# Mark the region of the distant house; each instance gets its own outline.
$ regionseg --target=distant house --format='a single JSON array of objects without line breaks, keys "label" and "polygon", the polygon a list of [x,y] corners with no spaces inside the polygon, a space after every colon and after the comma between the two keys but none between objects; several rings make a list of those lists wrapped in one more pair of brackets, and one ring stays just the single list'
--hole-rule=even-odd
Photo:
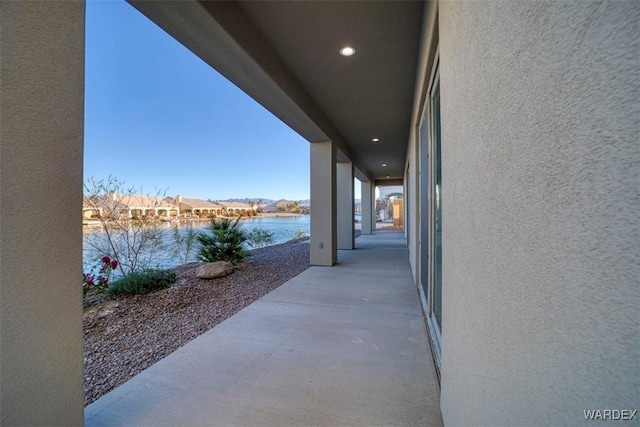
[{"label": "distant house", "polygon": [[273,213],[278,211],[277,206],[274,204],[270,204],[263,207],[262,206],[261,212],[264,213]]},{"label": "distant house", "polygon": [[217,203],[223,207],[223,211],[226,216],[234,216],[246,214],[249,212],[253,212],[253,208],[249,205],[245,203],[237,202],[228,202],[219,202]]},{"label": "distant house", "polygon": [[280,199],[280,200],[268,205],[263,208],[263,212],[267,213],[282,212],[287,211],[291,202],[288,201],[284,199]]},{"label": "distant house", "polygon": [[304,206],[300,202],[287,200],[285,199],[280,199],[272,204],[268,205],[263,208],[263,212],[267,213],[282,212],[293,212],[298,213],[305,212]]},{"label": "distant house", "polygon": [[305,214],[310,214],[311,210],[311,203],[310,199],[305,199],[307,200],[301,200],[300,203],[299,207],[302,213]]},{"label": "distant house", "polygon": [[161,199],[157,197],[137,195],[121,195],[113,193],[109,202],[112,212],[116,212],[121,216],[126,216],[130,218],[155,216],[160,217],[178,217],[180,213],[180,208],[176,205],[166,200]]},{"label": "distant house", "polygon": [[355,199],[357,200],[354,200],[354,213],[362,213],[362,205],[360,200],[359,199]]},{"label": "distant house", "polygon": [[82,219],[88,219],[97,218],[100,216],[105,216],[110,218],[123,217],[127,218],[156,217],[177,217],[180,212],[179,207],[168,201],[155,197],[139,195],[126,195],[114,193],[104,196],[97,196],[91,197],[83,196]]},{"label": "distant house", "polygon": [[195,198],[188,198],[178,195],[174,198],[167,198],[164,200],[169,200],[175,205],[179,206],[181,214],[188,217],[191,216],[211,216],[213,215],[218,216],[223,215],[224,210],[224,206],[204,200]]},{"label": "distant house", "polygon": [[103,208],[90,200],[87,196],[83,196],[83,200],[82,217],[84,219],[94,219],[99,217],[103,215]]}]

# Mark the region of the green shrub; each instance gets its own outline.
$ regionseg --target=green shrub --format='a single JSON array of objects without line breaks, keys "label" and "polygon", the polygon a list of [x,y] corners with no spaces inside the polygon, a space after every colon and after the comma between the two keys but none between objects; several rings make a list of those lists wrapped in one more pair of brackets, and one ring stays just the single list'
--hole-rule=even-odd
[{"label": "green shrub", "polygon": [[145,294],[163,289],[169,287],[172,283],[176,281],[176,276],[175,272],[168,270],[147,269],[141,271],[129,273],[117,280],[111,283],[106,293],[109,297],[116,294]]},{"label": "green shrub", "polygon": [[203,261],[210,262],[225,261],[237,264],[250,254],[242,247],[247,240],[247,235],[239,226],[239,217],[235,222],[225,218],[220,221],[211,220],[208,232],[199,232],[195,235],[200,245],[198,257]]},{"label": "green shrub", "polygon": [[273,243],[274,234],[270,231],[259,228],[255,228],[247,234],[247,241],[250,246],[257,248],[267,246]]}]

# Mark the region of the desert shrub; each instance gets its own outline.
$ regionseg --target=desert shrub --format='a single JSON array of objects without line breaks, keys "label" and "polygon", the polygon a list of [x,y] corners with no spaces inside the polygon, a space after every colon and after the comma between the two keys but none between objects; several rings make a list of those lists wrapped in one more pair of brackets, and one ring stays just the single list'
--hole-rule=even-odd
[{"label": "desert shrub", "polygon": [[117,280],[112,282],[107,290],[106,294],[110,296],[118,294],[145,294],[163,289],[168,287],[176,280],[176,276],[175,272],[168,270],[150,269],[129,273]]},{"label": "desert shrub", "polygon": [[270,231],[259,228],[256,228],[247,233],[247,243],[254,248],[258,248],[270,245],[273,243],[274,234]]},{"label": "desert shrub", "polygon": [[208,232],[197,232],[196,237],[200,246],[198,256],[203,261],[210,262],[225,261],[237,264],[241,262],[249,253],[243,248],[244,244],[247,240],[247,234],[239,227],[239,218],[234,221],[225,218],[220,221],[211,220]]},{"label": "desert shrub", "polygon": [[177,225],[171,232],[173,250],[172,251],[172,255],[181,263],[187,263],[191,258],[191,254],[194,248],[196,240],[196,233],[192,228],[188,228],[182,233]]},{"label": "desert shrub", "polygon": [[[133,187],[127,187],[124,182],[112,177],[105,180],[91,178],[85,183],[83,203],[95,211],[102,212],[99,218],[102,233],[83,233],[84,244],[91,248],[98,254],[118,260],[117,268],[121,277],[133,271],[140,271],[154,267],[165,257],[169,250],[164,244],[164,236],[167,230],[158,226],[155,218],[151,211],[162,204],[163,194],[159,190],[153,195],[140,196]],[[129,220],[130,204],[144,204],[143,209],[135,209],[131,211],[132,216]]]},{"label": "desert shrub", "polygon": [[304,230],[298,230],[294,232],[293,239],[302,239],[308,237]]}]

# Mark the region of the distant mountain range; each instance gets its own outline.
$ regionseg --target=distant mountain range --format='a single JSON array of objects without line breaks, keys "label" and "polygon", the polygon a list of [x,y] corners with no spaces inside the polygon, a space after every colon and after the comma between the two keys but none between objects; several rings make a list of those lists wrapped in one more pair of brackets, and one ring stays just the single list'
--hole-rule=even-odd
[{"label": "distant mountain range", "polygon": [[[284,199],[279,199],[277,200],[265,198],[230,198],[222,200],[222,199],[218,200],[214,200],[210,199],[208,201],[213,203],[222,202],[230,202],[243,203],[248,204],[251,200],[256,204],[258,200],[262,200],[262,204],[265,206],[270,205],[282,200],[293,201],[298,201],[302,205],[310,205],[311,200],[309,199],[302,200]],[[361,199],[353,199],[356,204],[361,204]]]},{"label": "distant mountain range", "polygon": [[212,200],[207,200],[213,203],[224,202],[230,202],[243,203],[247,204],[251,201],[257,204],[258,200],[262,200],[262,205],[265,206],[274,204],[280,200],[297,201],[302,205],[310,205],[310,199],[302,200],[297,200],[281,199],[277,200],[265,198],[230,198],[223,200]]}]

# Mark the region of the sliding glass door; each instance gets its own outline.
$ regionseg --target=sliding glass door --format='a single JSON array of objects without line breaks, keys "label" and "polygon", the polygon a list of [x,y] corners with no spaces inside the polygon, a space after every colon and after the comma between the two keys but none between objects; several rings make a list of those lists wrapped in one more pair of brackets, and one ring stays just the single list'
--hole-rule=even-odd
[{"label": "sliding glass door", "polygon": [[431,267],[432,293],[433,297],[431,306],[433,315],[437,324],[438,330],[442,332],[442,230],[443,226],[442,209],[442,179],[441,156],[441,137],[440,114],[440,95],[439,76],[437,73],[431,95],[432,129],[431,151],[432,153],[431,159],[432,183],[431,191],[432,215],[432,246]]},{"label": "sliding glass door", "polygon": [[429,109],[425,107],[421,120],[419,136],[420,140],[419,147],[419,168],[420,208],[420,286],[423,305],[426,309],[430,300],[429,295],[430,269],[429,265],[430,237],[429,216],[430,210],[429,187],[430,183],[429,152],[430,131],[429,118]]},{"label": "sliding glass door", "polygon": [[442,316],[442,298],[443,210],[442,166],[441,161],[441,122],[439,73],[436,65],[424,106],[419,131],[419,147],[420,223],[420,292],[427,316],[431,341],[437,365],[440,366],[441,333],[443,325]]}]

